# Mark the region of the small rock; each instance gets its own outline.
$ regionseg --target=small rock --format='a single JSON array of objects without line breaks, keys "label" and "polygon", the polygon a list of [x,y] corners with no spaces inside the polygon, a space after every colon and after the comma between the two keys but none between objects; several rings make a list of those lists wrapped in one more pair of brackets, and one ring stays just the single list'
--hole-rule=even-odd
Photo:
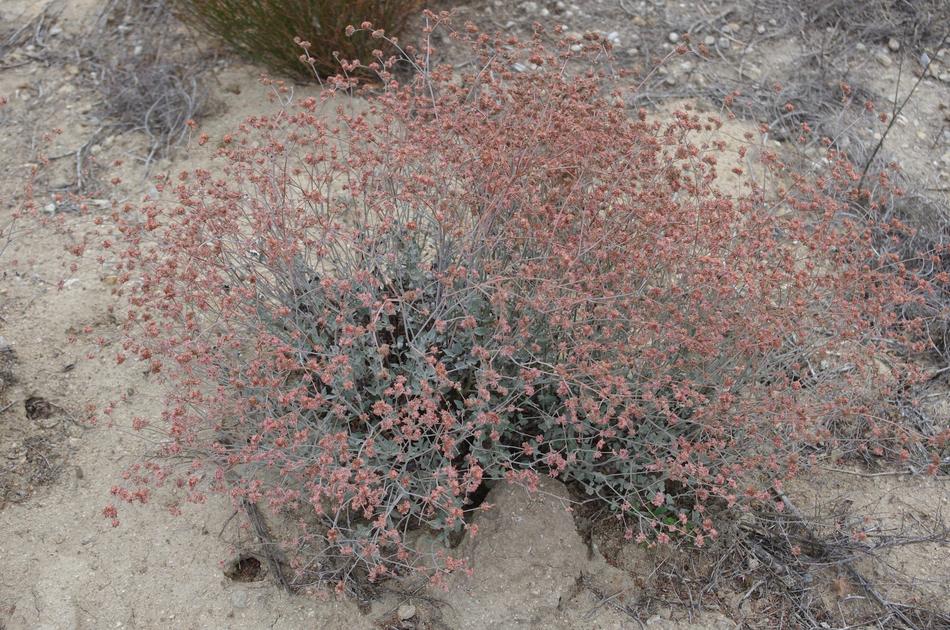
[{"label": "small rock", "polygon": [[948,73],[942,73],[938,76],[939,80],[943,82],[950,83],[950,72],[946,72]]},{"label": "small rock", "polygon": [[757,80],[761,78],[762,71],[755,65],[745,65],[741,70],[741,75],[745,78],[752,80]]},{"label": "small rock", "polygon": [[882,66],[886,68],[892,66],[892,61],[890,57],[886,51],[879,51],[874,54],[875,60]]},{"label": "small rock", "polygon": [[642,16],[638,15],[637,15],[632,18],[631,22],[636,26],[641,27],[646,26],[646,21]]},{"label": "small rock", "polygon": [[574,44],[570,46],[570,50],[575,53],[580,52],[583,50],[583,46],[580,44]]},{"label": "small rock", "polygon": [[703,42],[705,45],[710,46],[715,45],[716,41],[715,37],[711,35],[707,35],[704,39]]},{"label": "small rock", "polygon": [[486,501],[495,507],[478,516],[478,537],[464,539],[457,554],[468,557],[473,566],[481,568],[471,578],[458,573],[450,577],[450,587],[445,596],[445,625],[456,630],[483,630],[487,628],[523,629],[547,626],[530,624],[529,620],[543,618],[556,612],[560,604],[571,599],[587,558],[588,549],[578,533],[571,514],[565,509],[572,499],[564,484],[544,476],[539,481],[539,488],[533,495],[512,484],[499,484],[491,490]]},{"label": "small rock", "polygon": [[865,52],[867,51],[867,47],[864,43],[860,42],[858,42],[855,46],[857,50],[861,52]]},{"label": "small rock", "polygon": [[756,32],[759,34],[763,34],[767,31],[766,30],[765,26],[760,24],[756,28]]},{"label": "small rock", "polygon": [[415,616],[417,611],[415,606],[410,604],[404,604],[399,607],[397,612],[398,616],[401,621],[405,621],[411,619]]},{"label": "small rock", "polygon": [[730,22],[725,25],[722,29],[723,32],[732,34],[738,32],[741,27],[737,22]]},{"label": "small rock", "polygon": [[897,52],[900,48],[900,44],[898,40],[892,37],[888,41],[887,47],[892,51]]},{"label": "small rock", "polygon": [[64,31],[58,26],[53,26],[49,31],[49,35],[54,36],[56,36],[62,33]]},{"label": "small rock", "polygon": [[668,37],[669,41],[672,43],[676,43],[678,42],[680,38],[679,34],[675,32],[671,32]]},{"label": "small rock", "polygon": [[731,48],[731,42],[728,38],[724,37],[720,37],[717,42],[717,46],[722,49],[727,49]]},{"label": "small rock", "polygon": [[536,13],[538,10],[538,6],[536,2],[530,1],[524,2],[520,5],[521,10],[527,13]]}]

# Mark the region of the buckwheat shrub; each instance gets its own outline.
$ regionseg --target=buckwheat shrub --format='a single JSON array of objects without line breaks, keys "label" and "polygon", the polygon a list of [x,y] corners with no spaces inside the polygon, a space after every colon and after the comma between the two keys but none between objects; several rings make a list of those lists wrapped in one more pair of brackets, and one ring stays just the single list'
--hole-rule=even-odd
[{"label": "buckwheat shrub", "polygon": [[[491,480],[535,486],[541,474],[569,481],[612,507],[632,538],[651,543],[712,540],[731,511],[765,500],[830,440],[829,423],[878,413],[870,401],[899,380],[875,362],[884,353],[897,371],[912,321],[895,317],[895,307],[920,299],[889,263],[868,256],[868,228],[846,217],[824,191],[831,180],[853,187],[856,173],[838,161],[816,177],[788,172],[776,155],[747,139],[729,149],[719,118],[685,109],[663,119],[626,109],[620,79],[609,73],[605,47],[592,35],[582,52],[478,34],[472,26],[457,44],[470,47],[473,63],[460,69],[429,65],[432,49],[405,50],[421,71],[402,83],[389,74],[393,59],[373,64],[384,88],[357,96],[354,79],[338,77],[321,99],[307,99],[274,115],[253,117],[221,139],[217,166],[160,180],[161,199],[127,207],[116,218],[123,233],[123,280],[130,304],[126,350],[172,384],[161,424],[168,432],[163,454],[191,462],[184,471],[169,460],[137,466],[113,492],[126,500],[147,500],[147,484],[172,479],[197,503],[211,490],[258,503],[280,528],[297,587],[425,570],[435,579],[465,563],[447,551],[420,553],[419,535],[475,535],[474,496]],[[740,183],[721,183],[723,168]]]},{"label": "buckwheat shrub", "polygon": [[[318,78],[332,76],[340,72],[340,65],[355,60],[367,65],[373,61],[373,50],[380,47],[378,33],[385,32],[391,37],[401,35],[411,17],[417,14],[419,0],[175,0],[174,4],[186,22],[223,41],[249,59],[260,62],[285,75],[306,81],[314,78],[308,65],[300,61],[301,50],[294,40],[306,42],[312,66],[316,69]],[[375,24],[376,39],[368,32],[355,37],[346,36],[345,29],[349,24],[359,24],[365,21]],[[376,77],[373,73],[363,71],[358,73],[364,77]]]}]

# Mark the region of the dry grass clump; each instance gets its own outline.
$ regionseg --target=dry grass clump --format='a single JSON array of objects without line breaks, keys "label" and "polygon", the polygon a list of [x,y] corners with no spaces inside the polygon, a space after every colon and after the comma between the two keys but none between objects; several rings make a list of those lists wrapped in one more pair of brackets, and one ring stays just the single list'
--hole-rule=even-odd
[{"label": "dry grass clump", "polygon": [[883,44],[894,38],[904,46],[913,49],[934,44],[943,36],[950,21],[950,5],[944,0],[874,0],[867,2],[855,2],[851,0],[802,0],[794,3],[784,2],[767,2],[770,14],[785,16],[788,21],[801,27],[830,28],[847,34],[852,43],[860,42]]},{"label": "dry grass clump", "polygon": [[113,0],[103,10],[93,28],[84,39],[79,52],[100,96],[100,111],[108,126],[119,131],[135,131],[144,133],[148,138],[148,152],[143,158],[147,166],[153,159],[167,154],[187,136],[190,122],[199,118],[204,112],[208,103],[208,95],[200,77],[206,67],[190,48],[181,45],[182,32],[175,20],[169,3],[164,0],[135,1],[127,0]]}]

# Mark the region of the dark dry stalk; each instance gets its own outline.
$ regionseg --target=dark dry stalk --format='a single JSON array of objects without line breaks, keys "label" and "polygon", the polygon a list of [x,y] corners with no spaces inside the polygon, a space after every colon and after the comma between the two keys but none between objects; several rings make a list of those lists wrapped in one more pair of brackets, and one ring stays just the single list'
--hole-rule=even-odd
[{"label": "dark dry stalk", "polygon": [[254,530],[264,556],[271,572],[280,587],[288,593],[292,593],[296,591],[295,587],[289,582],[285,576],[283,567],[286,563],[278,545],[276,544],[264,518],[256,504],[244,497],[241,500],[242,506]]},{"label": "dark dry stalk", "polygon": [[[857,186],[858,190],[862,188],[870,167],[878,153],[881,149],[888,135],[907,104],[915,93],[920,84],[926,76],[931,66],[936,55],[932,57],[927,56],[927,62],[914,85],[898,107],[897,102],[898,100],[895,93],[894,107],[890,117],[889,124],[874,147],[862,170],[862,174]],[[950,36],[950,30],[943,37],[935,50],[941,50]],[[901,60],[899,68],[899,74],[895,91],[899,90],[900,82],[900,77],[903,67],[903,60]]]}]

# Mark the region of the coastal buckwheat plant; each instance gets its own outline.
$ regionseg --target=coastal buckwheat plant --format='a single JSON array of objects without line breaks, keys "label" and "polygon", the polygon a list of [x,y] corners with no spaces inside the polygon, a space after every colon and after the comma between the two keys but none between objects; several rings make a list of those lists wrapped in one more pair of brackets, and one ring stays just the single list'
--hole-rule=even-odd
[{"label": "coastal buckwheat plant", "polygon": [[[627,110],[622,79],[610,74],[607,50],[596,37],[552,47],[482,34],[470,25],[456,44],[470,48],[472,63],[459,69],[430,65],[430,43],[403,51],[419,71],[399,82],[382,56],[364,71],[377,73],[382,86],[370,91],[339,75],[319,99],[308,98],[273,115],[253,117],[220,140],[217,166],[161,178],[159,197],[115,214],[123,235],[121,281],[130,304],[123,361],[135,357],[169,380],[169,400],[158,426],[167,434],[162,459],[134,468],[116,496],[145,501],[147,484],[173,480],[196,503],[212,491],[257,504],[280,528],[294,586],[336,584],[422,570],[437,580],[465,562],[419,541],[477,534],[480,491],[495,481],[534,487],[542,474],[561,479],[612,508],[630,537],[651,544],[679,541],[701,546],[714,539],[730,511],[773,500],[783,483],[833,440],[832,426],[860,419],[867,444],[886,434],[910,442],[875,400],[915,376],[903,364],[916,323],[895,313],[931,289],[906,283],[898,260],[880,260],[868,249],[872,231],[828,194],[829,189],[854,187],[859,177],[841,156],[830,155],[826,173],[796,175],[751,137],[728,146],[719,118],[687,109],[662,117]],[[429,13],[428,34],[441,18]]]},{"label": "coastal buckwheat plant", "polygon": [[[373,50],[380,47],[380,42],[373,39],[370,33],[361,33],[355,37],[346,36],[346,26],[369,21],[376,25],[377,33],[386,32],[391,38],[400,35],[405,28],[409,19],[417,14],[419,0],[175,0],[175,5],[186,22],[220,39],[249,59],[260,62],[281,73],[300,79],[314,79],[310,69],[300,61],[301,51],[295,41],[306,42],[312,66],[320,77],[333,76],[340,71],[341,64],[359,62],[361,69],[373,61]],[[375,78],[375,74],[364,71],[361,76]]]}]

